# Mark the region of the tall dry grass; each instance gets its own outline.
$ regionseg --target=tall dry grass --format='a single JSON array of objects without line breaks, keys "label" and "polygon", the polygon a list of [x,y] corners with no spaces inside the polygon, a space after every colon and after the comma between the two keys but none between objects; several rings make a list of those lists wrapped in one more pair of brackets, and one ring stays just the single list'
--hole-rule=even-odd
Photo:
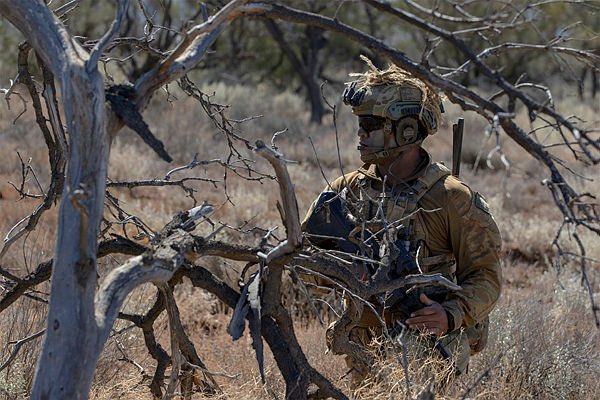
[{"label": "tall dry grass", "polygon": [[[594,328],[588,299],[579,282],[577,267],[567,262],[559,272],[553,263],[551,243],[560,219],[546,188],[539,183],[546,175],[541,165],[519,150],[510,139],[500,138],[499,143],[512,164],[507,171],[494,152],[489,166],[481,162],[476,173],[470,166],[479,156],[484,160],[497,143],[494,135],[485,135],[486,124],[481,119],[467,114],[462,179],[486,195],[504,238],[504,291],[492,317],[491,337],[487,350],[472,359],[469,375],[460,377],[443,397],[457,400],[469,391],[469,398],[600,398],[596,378],[600,371],[598,331]],[[216,85],[204,88],[206,92],[215,92],[214,100],[232,105],[230,113],[235,118],[263,115],[237,127],[246,138],[269,141],[273,132],[288,128],[275,143],[293,163],[288,167],[297,191],[299,208],[302,214],[326,183],[320,173],[330,180],[361,165],[356,154],[355,119],[338,103],[337,135],[330,116],[323,126],[308,125],[302,99],[291,93],[271,93],[268,88]],[[224,331],[231,314],[210,295],[185,283],[176,292],[186,330],[211,372],[237,374],[237,378],[216,377],[224,392],[221,398],[252,399],[283,398],[284,386],[272,357],[266,349],[267,386],[260,384],[255,358],[247,336],[234,343]],[[175,158],[173,165],[165,165],[130,131],[124,130],[113,143],[108,176],[115,180],[161,177],[174,166],[187,164],[197,152],[202,160],[226,156],[226,143],[195,102],[178,93],[178,101],[170,104],[156,97],[145,115],[149,124]],[[194,184],[197,201],[207,200],[218,207],[212,219],[247,228],[245,233],[226,228],[218,235],[224,240],[256,244],[262,235],[250,230],[253,226],[278,227],[277,235],[285,235],[275,204],[279,200],[275,181],[248,181],[228,173],[226,195],[223,168],[210,166],[179,173],[175,177],[194,176],[221,180],[216,189],[211,184]],[[20,182],[17,150],[31,162],[43,185],[48,183],[48,163],[41,137],[29,112],[13,125],[16,110],[0,109],[0,231],[4,234],[35,207],[37,200],[20,200],[7,182]],[[99,363],[91,396],[95,399],[150,399],[147,387],[155,363],[145,349],[138,329],[128,329],[126,323],[118,322]],[[143,219],[151,227],[158,230],[175,212],[192,207],[192,201],[178,188],[147,188],[130,190],[110,190],[121,198],[121,207]],[[52,255],[57,214],[55,208],[44,215],[37,231],[12,248],[1,265],[22,276]],[[12,348],[11,343],[42,328],[45,306],[40,300],[25,299],[0,314],[0,360],[5,360]],[[343,358],[325,353],[324,329],[304,314],[297,322],[298,337],[311,363],[350,394]],[[41,339],[26,344],[11,367],[0,372],[0,398],[17,399],[27,396]],[[381,358],[377,368],[384,372],[374,384],[360,389],[353,394],[354,399],[401,398],[405,393],[403,370],[394,357]],[[425,143],[436,159],[451,164],[450,126],[461,113],[450,105],[440,132]],[[156,289],[146,285],[133,292],[124,307],[130,312],[142,312],[150,308]],[[217,259],[205,259],[201,262],[233,285],[242,266]],[[432,379],[427,369],[413,364],[411,376],[413,396]],[[597,124],[595,105],[563,104]],[[169,338],[166,318],[160,318],[155,325],[159,342],[168,349]],[[590,258],[600,259],[598,239],[584,234]],[[106,258],[98,263],[101,276],[124,260],[120,257]],[[256,169],[270,173],[268,165],[249,151],[242,150],[244,156],[255,163]],[[597,293],[600,282],[599,264],[593,264],[588,274]],[[584,190],[592,190],[594,183],[578,179],[576,184]],[[46,300],[48,288],[43,285],[35,297]],[[583,171],[598,181],[599,172],[592,169]],[[211,231],[208,224],[200,227],[199,233]]]},{"label": "tall dry grass", "polygon": [[[539,270],[529,273],[529,279],[520,285],[507,284],[499,303],[492,315],[489,345],[483,352],[472,357],[468,374],[458,377],[453,384],[442,391],[442,381],[431,372],[436,361],[411,361],[409,367],[410,390],[406,389],[404,371],[398,352],[379,358],[372,370],[376,371],[363,387],[351,388],[343,358],[326,352],[324,341],[325,327],[315,323],[296,325],[299,340],[311,364],[355,399],[378,399],[403,398],[409,393],[414,397],[432,383],[438,399],[457,400],[467,396],[473,399],[592,399],[600,396],[597,378],[600,373],[599,333],[590,317],[588,300],[581,289],[577,271],[566,271],[558,277],[553,273]],[[236,376],[234,378],[216,377],[223,392],[217,399],[237,399],[241,400],[283,398],[284,388],[271,353],[266,349],[266,386],[260,382],[257,365],[249,337],[245,336],[235,343],[223,332],[231,315],[219,310],[214,300],[200,290],[184,286],[179,289],[178,296],[186,327],[210,371]],[[145,381],[137,368],[123,361],[118,370],[114,368],[97,376],[92,398],[150,399]],[[522,280],[523,264],[513,263],[505,266],[505,276],[510,283]],[[138,347],[137,360],[151,371],[152,360]],[[168,329],[164,320],[160,329],[163,342],[168,343]],[[198,395],[193,398],[210,398]]]}]

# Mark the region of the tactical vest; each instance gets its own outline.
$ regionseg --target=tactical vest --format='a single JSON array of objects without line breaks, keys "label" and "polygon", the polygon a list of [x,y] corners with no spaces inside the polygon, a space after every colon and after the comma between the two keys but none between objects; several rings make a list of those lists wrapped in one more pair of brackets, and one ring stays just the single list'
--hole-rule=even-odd
[{"label": "tactical vest", "polygon": [[[433,163],[427,167],[424,174],[411,185],[400,191],[393,189],[389,191],[378,190],[372,186],[372,180],[366,177],[359,179],[359,205],[358,213],[364,220],[371,220],[376,217],[382,212],[389,223],[396,225],[401,222],[403,227],[398,233],[398,237],[408,252],[417,259],[418,265],[423,272],[440,273],[451,280],[455,281],[456,268],[454,255],[452,253],[430,256],[425,240],[425,233],[420,214],[422,212],[436,212],[432,210],[419,210],[418,205],[419,200],[441,179],[451,174],[450,170],[440,163]],[[377,210],[378,204],[382,205],[382,210]]]},{"label": "tactical vest", "polygon": [[[378,190],[373,187],[373,181],[367,177],[360,178],[358,182],[359,190],[359,199],[357,212],[363,220],[371,220],[377,217],[378,213],[383,213],[388,223],[395,223],[402,222],[403,228],[399,231],[398,236],[409,253],[415,258],[420,269],[424,273],[439,273],[456,283],[456,259],[452,253],[431,255],[425,241],[426,234],[422,218],[422,212],[436,212],[432,210],[419,210],[418,201],[440,180],[451,174],[450,170],[441,163],[432,163],[427,168],[424,174],[411,185],[400,191],[394,190],[386,191]],[[484,348],[487,342],[489,320],[488,317],[474,326],[465,330],[472,354],[479,352]],[[382,210],[376,209],[380,203]]]}]

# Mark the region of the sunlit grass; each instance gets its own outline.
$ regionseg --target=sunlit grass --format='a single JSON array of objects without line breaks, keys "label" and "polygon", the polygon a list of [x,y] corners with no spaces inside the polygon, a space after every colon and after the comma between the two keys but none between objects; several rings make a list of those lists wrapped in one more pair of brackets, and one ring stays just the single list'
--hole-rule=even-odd
[{"label": "sunlit grass", "polygon": [[[488,349],[472,358],[469,374],[459,377],[441,398],[458,399],[472,387],[469,397],[485,399],[516,398],[600,398],[596,377],[600,376],[599,335],[594,325],[586,292],[580,285],[576,265],[564,265],[559,275],[552,265],[553,251],[550,244],[562,219],[541,181],[547,174],[541,167],[507,138],[501,138],[502,148],[513,164],[507,172],[495,158],[490,162],[495,169],[482,168],[476,173],[465,163],[461,175],[472,187],[486,195],[504,238],[504,292],[491,318],[492,326]],[[326,183],[321,174],[330,180],[361,165],[356,155],[355,121],[345,108],[338,110],[337,135],[329,114],[323,126],[308,125],[301,98],[289,93],[270,93],[264,88],[213,86],[205,89],[224,103],[248,105],[232,107],[235,118],[264,115],[237,128],[250,139],[270,141],[273,132],[289,128],[275,143],[291,162],[289,169],[296,188],[301,216]],[[164,177],[171,168],[188,163],[197,152],[201,159],[226,158],[227,146],[194,101],[181,96],[172,106],[158,96],[144,114],[150,126],[176,159],[170,166],[160,160],[130,131],[122,131],[111,149],[109,177],[116,180]],[[248,337],[233,343],[225,331],[230,315],[209,294],[184,284],[176,293],[185,327],[210,371],[238,376],[234,378],[216,377],[225,394],[217,398],[249,399],[283,397],[284,384],[272,357],[266,349],[267,386],[262,385]],[[228,173],[226,194],[223,167],[209,166],[183,172],[179,176],[197,176],[220,180],[216,187],[207,183],[193,184],[197,201],[206,200],[218,206],[213,218],[233,226],[276,228],[279,238],[285,234],[276,205],[278,198],[277,185],[273,180],[249,181]],[[10,113],[3,113],[0,129],[0,225],[3,235],[38,204],[35,200],[20,200],[7,182],[20,182],[17,148],[25,160],[30,157],[41,182],[48,182],[48,162],[41,135],[28,113],[13,125]],[[138,329],[129,329],[110,338],[98,366],[91,397],[95,399],[151,399],[147,386],[156,362],[148,355]],[[152,229],[160,229],[176,211],[191,208],[194,202],[179,188],[110,190],[122,200],[121,207],[143,219]],[[307,323],[305,314],[297,324],[297,334],[311,364],[344,390],[351,393],[343,358],[325,353],[324,328],[313,321]],[[22,276],[50,256],[53,249],[56,208],[42,218],[39,231],[11,249],[1,265]],[[0,315],[0,361],[6,359],[12,348],[9,344],[42,328],[45,305],[30,299],[17,302]],[[11,367],[0,373],[0,398],[20,399],[29,391],[41,338],[25,346]],[[358,399],[400,398],[406,394],[402,367],[394,356],[378,360],[376,383],[357,389],[353,396]],[[497,143],[484,135],[485,123],[480,119],[466,114],[465,159],[473,161],[479,152],[486,156]],[[450,163],[450,125],[461,113],[450,106],[440,133],[424,142],[437,159]],[[152,305],[155,290],[150,286],[137,289],[124,305],[129,312],[140,312]],[[410,371],[412,396],[431,383],[440,388],[425,365],[412,365]],[[225,277],[234,286],[240,265],[207,258],[200,262]],[[219,239],[256,244],[262,236],[225,229],[219,235]],[[155,326],[159,342],[169,349],[167,319],[160,317]],[[583,234],[590,258],[600,259],[600,247],[597,237]],[[240,146],[241,152],[259,171],[271,173],[267,163]],[[108,258],[100,262],[100,277],[122,262],[122,258]],[[599,288],[598,263],[588,271],[594,288]],[[596,116],[586,104],[576,106],[590,122]],[[591,190],[595,182],[577,179],[578,190]],[[269,101],[249,103],[242,101],[258,94]],[[584,171],[597,181],[600,175],[592,169]],[[210,232],[209,224],[200,226],[198,233]],[[41,298],[46,297],[48,287],[39,287]],[[118,330],[128,325],[118,321]],[[125,359],[135,360],[141,369]],[[308,137],[314,145],[318,161]]]}]

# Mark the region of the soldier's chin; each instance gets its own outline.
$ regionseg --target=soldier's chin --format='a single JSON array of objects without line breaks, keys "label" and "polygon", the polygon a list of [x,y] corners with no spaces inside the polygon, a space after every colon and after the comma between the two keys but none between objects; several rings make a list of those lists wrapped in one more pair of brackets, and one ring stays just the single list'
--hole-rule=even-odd
[{"label": "soldier's chin", "polygon": [[379,158],[373,156],[378,152],[376,151],[372,151],[364,149],[360,149],[360,157],[361,161],[367,164],[377,164],[383,160]]}]

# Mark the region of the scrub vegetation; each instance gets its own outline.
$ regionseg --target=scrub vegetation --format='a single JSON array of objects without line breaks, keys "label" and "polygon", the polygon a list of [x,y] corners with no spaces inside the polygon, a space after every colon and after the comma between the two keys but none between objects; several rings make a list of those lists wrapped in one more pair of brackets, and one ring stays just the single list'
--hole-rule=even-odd
[{"label": "scrub vegetation", "polygon": [[[490,161],[494,169],[483,163],[476,172],[471,161],[480,153],[487,155],[494,147],[481,132],[482,122],[467,116],[462,176],[472,187],[486,195],[503,237],[503,263],[504,285],[501,298],[491,317],[491,334],[487,349],[472,358],[468,374],[462,377],[440,398],[459,399],[469,390],[468,398],[553,398],[570,399],[600,397],[596,380],[600,370],[600,334],[594,324],[576,263],[563,263],[558,270],[552,246],[559,214],[540,182],[543,177],[535,163],[523,155],[509,142],[502,143],[504,151],[510,155],[510,171]],[[283,395],[284,385],[271,354],[267,351],[266,372],[268,384],[263,387],[249,337],[233,342],[225,331],[231,317],[231,310],[210,293],[185,283],[175,291],[185,327],[210,371],[233,377],[215,376],[224,394],[210,398],[265,399]],[[263,91],[260,97],[277,99],[267,106],[252,104],[249,115],[265,114],[243,129],[249,134],[269,140],[269,132],[293,126],[275,142],[292,162],[289,167],[302,215],[325,184],[318,166],[330,180],[340,174],[335,132],[331,119],[319,127],[308,123],[301,96]],[[155,363],[143,345],[140,331],[118,321],[99,362],[91,394],[92,399],[152,399],[147,387]],[[20,181],[20,155],[26,163],[31,156],[31,166],[42,185],[47,182],[46,157],[30,113],[11,124],[14,114],[3,109],[1,159],[5,160],[0,180],[2,228],[5,232],[37,203],[35,199],[20,199],[11,184]],[[204,160],[225,147],[220,136],[211,127],[195,103],[182,96],[173,106],[178,112],[162,113],[163,98],[156,99],[148,111],[148,123],[161,135],[175,156],[174,165],[185,164],[197,151]],[[259,219],[261,226],[281,226],[275,205],[279,198],[275,183],[238,180],[229,183],[231,204],[208,184],[194,185],[196,199],[218,205],[213,219],[227,222],[234,226]],[[298,338],[311,363],[341,388],[350,391],[343,357],[325,353],[325,328],[335,315],[320,308],[326,326],[321,326],[299,295],[287,305],[294,311]],[[185,192],[169,188],[140,188],[115,191],[126,210],[136,210],[136,215],[156,230],[167,222],[169,216],[194,204]],[[160,162],[131,132],[125,131],[117,138],[111,153],[109,178],[116,180],[162,177],[172,167]],[[2,313],[0,342],[5,344],[1,358],[6,360],[13,347],[10,343],[45,328],[45,305],[36,298],[46,298],[48,287],[43,286]],[[56,212],[46,212],[37,230],[7,255],[7,264],[22,265],[22,276],[51,254],[55,236]],[[11,399],[26,398],[33,376],[40,339],[25,344],[11,366],[0,373],[0,396]],[[405,392],[404,371],[397,355],[378,360],[379,377],[356,391],[356,399],[401,398]],[[356,150],[356,119],[342,108],[337,120],[340,155],[344,171],[360,165]],[[437,159],[451,163],[450,123],[462,113],[448,106],[441,130],[423,144]],[[239,112],[234,105],[242,103],[256,88],[218,84],[204,89],[222,94],[220,100],[232,105],[232,113]],[[134,291],[123,307],[126,312],[144,312],[152,305],[155,290],[149,284]],[[234,286],[242,266],[214,259],[206,265]],[[431,379],[428,366],[410,365],[413,395],[426,388]],[[154,325],[158,339],[168,348],[169,334],[167,318],[162,318]],[[579,103],[571,96],[577,114],[594,119],[594,104]],[[122,257],[101,261],[100,272],[119,266]],[[600,258],[600,244],[589,236],[590,258]],[[225,232],[241,242],[260,240],[260,236]],[[598,268],[590,270],[593,286],[598,287],[600,276]],[[329,303],[339,310],[339,300],[331,296]],[[593,183],[582,182],[582,190],[591,190]],[[219,179],[219,173],[206,172],[206,176]],[[286,119],[276,117],[294,111]],[[318,164],[309,137],[318,155]]]},{"label": "scrub vegetation", "polygon": [[[48,314],[84,316],[79,310],[97,301],[114,273],[144,251],[139,270],[154,274],[160,250],[179,250],[170,260],[183,260],[167,275],[143,281],[128,293],[104,340],[99,332],[89,332],[90,342],[71,343],[63,353],[71,372],[90,367],[94,375],[88,397],[100,400],[170,398],[253,399],[298,398],[297,388],[327,390],[337,398],[370,399],[410,398],[435,399],[567,399],[600,398],[600,309],[600,251],[598,205],[600,108],[597,95],[600,10],[595,2],[455,1],[389,2],[303,1],[270,2],[234,1],[218,40],[206,34],[207,57],[194,59],[193,27],[202,25],[204,12],[215,16],[228,1],[215,0],[200,8],[195,1],[131,1],[119,36],[98,61],[98,90],[76,102],[62,103],[63,96],[79,93],[72,81],[46,52],[20,43],[25,37],[4,19],[0,19],[1,69],[0,87],[9,100],[0,106],[0,232],[5,239],[0,248],[0,399],[24,399],[52,384],[53,365],[37,362],[52,353],[52,340],[47,341]],[[251,335],[247,332],[234,342],[228,331],[242,282],[258,269],[257,251],[271,251],[291,233],[282,216],[280,187],[270,164],[256,152],[258,140],[284,154],[301,218],[327,182],[360,166],[355,119],[339,97],[350,72],[365,71],[361,53],[383,68],[389,60],[421,74],[447,96],[441,129],[423,143],[434,159],[452,165],[452,124],[465,117],[461,178],[486,197],[502,235],[503,293],[491,316],[490,339],[484,352],[472,357],[468,372],[443,388],[432,361],[403,366],[400,351],[384,342],[375,355],[375,374],[359,388],[351,388],[343,357],[326,352],[325,328],[343,312],[339,293],[308,294],[291,269],[274,260],[272,270],[282,271],[280,298],[285,310],[269,308],[278,301],[265,302],[263,320],[294,328],[270,337],[274,323],[253,328],[264,340],[264,384]],[[91,51],[126,1],[113,2],[71,1],[45,2],[61,12],[74,47]],[[167,223],[191,216],[180,211],[202,210],[202,204],[211,206],[208,219],[197,217],[194,237],[251,249],[235,260],[213,249],[206,255],[181,243],[162,245],[174,234]],[[160,63],[173,67],[172,49],[180,42],[185,44],[178,61],[186,73],[170,78],[154,76],[161,84],[154,87],[142,78]],[[73,280],[88,289],[52,303],[57,294],[52,285]],[[60,147],[61,136],[81,152],[85,171],[66,172],[76,153]],[[55,324],[52,335],[79,335],[85,318],[70,328]],[[290,349],[287,370],[277,340],[293,350],[295,337],[308,363]],[[59,102],[36,107],[28,93],[32,88]],[[106,139],[106,160],[86,140],[97,134]],[[33,229],[22,229],[45,199],[48,205]],[[293,369],[300,366],[315,369],[294,388]],[[98,250],[98,260],[79,260],[84,248]],[[112,253],[106,249],[111,240],[126,242],[126,249]],[[0,0],[0,15],[7,17],[16,5]],[[71,363],[99,345],[98,357]],[[85,225],[97,210],[97,227],[90,226],[85,244]],[[126,82],[139,83],[135,105]],[[209,292],[199,281],[225,283]],[[106,319],[96,306],[91,325]],[[103,121],[102,126],[86,125],[93,133],[81,128],[86,120]],[[106,197],[90,195],[91,187],[106,192]],[[135,125],[140,112],[149,129]],[[8,80],[20,68],[18,85]],[[40,127],[45,126],[53,134],[43,137]],[[351,36],[340,23],[355,28]],[[35,45],[43,35],[27,38]],[[60,124],[50,117],[61,112]],[[87,275],[79,270],[92,263]],[[36,120],[36,108],[46,115]]]}]

